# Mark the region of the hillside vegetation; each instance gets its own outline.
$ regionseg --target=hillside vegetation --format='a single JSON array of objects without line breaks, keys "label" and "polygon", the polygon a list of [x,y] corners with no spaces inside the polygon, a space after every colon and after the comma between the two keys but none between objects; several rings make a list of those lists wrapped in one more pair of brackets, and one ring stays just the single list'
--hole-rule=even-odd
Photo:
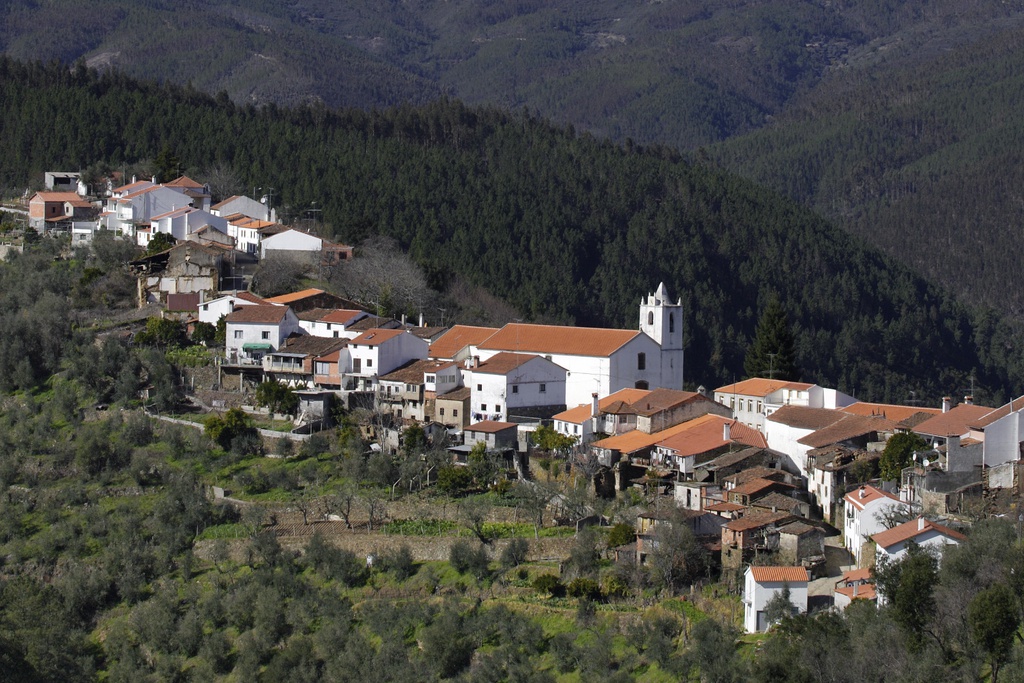
[{"label": "hillside vegetation", "polygon": [[835,386],[867,400],[905,400],[911,391],[935,405],[943,394],[965,392],[973,374],[978,401],[997,403],[1018,389],[1022,372],[1010,327],[992,312],[972,313],[895,261],[867,247],[802,208],[738,178],[687,162],[666,148],[622,147],[554,127],[526,113],[514,116],[444,101],[419,109],[405,107],[384,112],[331,111],[319,105],[293,109],[240,107],[186,88],[138,83],[122,76],[0,61],[0,132],[9,150],[0,162],[0,184],[18,187],[47,168],[78,168],[103,159],[118,164],[153,157],[170,147],[190,173],[227,166],[246,184],[276,187],[282,210],[294,212],[318,202],[331,234],[353,244],[378,233],[396,238],[442,289],[455,275],[506,299],[530,319],[634,327],[639,299],[662,281],[685,302],[688,382],[714,386],[742,376],[742,359],[762,306],[776,293],[794,324],[799,365],[808,379]]}]

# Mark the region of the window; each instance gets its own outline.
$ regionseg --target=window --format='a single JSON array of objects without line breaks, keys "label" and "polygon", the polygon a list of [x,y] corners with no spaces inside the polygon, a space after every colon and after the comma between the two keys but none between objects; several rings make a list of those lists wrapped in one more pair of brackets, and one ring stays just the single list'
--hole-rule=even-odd
[{"label": "window", "polygon": [[574,434],[578,434],[579,428],[579,426],[578,425],[574,425],[573,430]]},{"label": "window", "polygon": [[453,418],[457,418],[458,416],[458,409],[453,409],[452,414]]},{"label": "window", "polygon": [[[649,390],[649,383],[645,380],[639,380],[635,382],[635,389]],[[625,418],[620,418],[620,422],[625,422]]]},{"label": "window", "polygon": [[332,328],[331,323],[327,323],[326,326],[326,328],[329,332]]},{"label": "window", "polygon": [[539,386],[539,393],[546,393],[546,384],[542,382]]},{"label": "window", "polygon": [[428,383],[434,383],[435,381],[435,376],[433,375],[426,375],[425,380]]},{"label": "window", "polygon": [[482,384],[477,383],[477,391],[482,391]]},{"label": "window", "polygon": [[649,326],[653,326],[654,322],[654,315],[653,311],[648,313],[648,318],[647,323]]},{"label": "window", "polygon": [[762,412],[762,403],[763,402],[759,401],[757,403],[757,412],[760,413]]},{"label": "window", "polygon": [[268,331],[263,331],[261,334],[263,340],[269,340],[270,338],[270,332]]},{"label": "window", "polygon": [[487,411],[487,404],[481,404],[481,410],[485,412]]},{"label": "window", "polygon": [[637,369],[642,371],[646,369],[646,355],[643,351],[637,354]]},{"label": "window", "polygon": [[243,331],[239,330],[235,330],[234,333],[234,338],[237,339],[242,339],[243,337]]},{"label": "window", "polygon": [[439,414],[442,418],[445,414],[445,409],[442,407],[443,408],[439,408]]},{"label": "window", "polygon": [[730,398],[730,408],[735,409],[736,407],[736,401],[735,397],[731,397],[733,398]]},{"label": "window", "polygon": [[518,385],[513,385],[512,388],[512,392],[513,394],[517,394],[519,393],[519,389]]},{"label": "window", "polygon": [[369,358],[367,359],[366,360],[366,367],[369,368],[373,366],[373,360]]},{"label": "window", "polygon": [[500,412],[501,410],[500,404],[495,404],[495,412]]},{"label": "window", "polygon": [[670,334],[674,333],[675,327],[674,314],[670,312],[669,319],[669,332]]},{"label": "window", "polygon": [[333,337],[336,338],[340,337],[339,336],[339,332],[338,331],[334,331],[333,333]]}]

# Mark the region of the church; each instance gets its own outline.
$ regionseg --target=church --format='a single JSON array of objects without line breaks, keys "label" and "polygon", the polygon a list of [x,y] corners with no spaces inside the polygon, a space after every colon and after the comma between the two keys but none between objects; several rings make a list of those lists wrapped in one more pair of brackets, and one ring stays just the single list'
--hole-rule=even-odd
[{"label": "church", "polygon": [[594,394],[602,397],[624,388],[654,389],[658,388],[683,389],[683,320],[681,298],[673,303],[669,298],[666,286],[662,282],[655,292],[640,300],[638,330],[554,326],[518,323],[510,323],[470,348],[469,355],[482,362],[502,352],[538,355],[565,369],[565,404],[570,407],[591,402]]}]

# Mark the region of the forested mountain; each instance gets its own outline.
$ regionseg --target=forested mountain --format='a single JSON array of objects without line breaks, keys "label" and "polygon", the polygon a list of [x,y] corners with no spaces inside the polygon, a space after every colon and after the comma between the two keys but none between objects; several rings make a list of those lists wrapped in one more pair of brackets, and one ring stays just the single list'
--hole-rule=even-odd
[{"label": "forested mountain", "polygon": [[318,105],[296,109],[240,107],[186,88],[138,83],[123,76],[0,61],[0,135],[8,147],[0,163],[0,184],[11,188],[47,168],[77,168],[101,160],[119,163],[152,157],[170,147],[189,173],[200,177],[212,166],[229,167],[247,184],[276,187],[284,212],[319,204],[334,236],[354,244],[375,233],[395,237],[442,287],[455,274],[509,301],[530,319],[633,327],[637,322],[637,301],[663,281],[685,301],[688,381],[712,386],[741,376],[743,356],[761,307],[777,294],[795,328],[799,364],[808,380],[820,381],[871,400],[905,400],[911,391],[931,402],[967,389],[974,375],[978,401],[996,403],[1019,389],[1022,370],[1010,327],[992,312],[973,314],[893,260],[884,257],[804,209],[740,179],[684,160],[667,148],[622,147],[554,127],[528,114],[511,115],[440,100],[421,110],[407,107],[382,112],[332,111]]}]

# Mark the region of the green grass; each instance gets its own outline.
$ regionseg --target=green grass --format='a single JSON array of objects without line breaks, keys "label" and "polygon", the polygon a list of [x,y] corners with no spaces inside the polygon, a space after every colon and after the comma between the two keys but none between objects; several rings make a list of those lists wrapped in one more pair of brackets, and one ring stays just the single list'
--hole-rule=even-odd
[{"label": "green grass", "polygon": [[248,535],[243,525],[234,523],[227,523],[208,527],[201,532],[196,540],[227,539],[244,538]]}]

